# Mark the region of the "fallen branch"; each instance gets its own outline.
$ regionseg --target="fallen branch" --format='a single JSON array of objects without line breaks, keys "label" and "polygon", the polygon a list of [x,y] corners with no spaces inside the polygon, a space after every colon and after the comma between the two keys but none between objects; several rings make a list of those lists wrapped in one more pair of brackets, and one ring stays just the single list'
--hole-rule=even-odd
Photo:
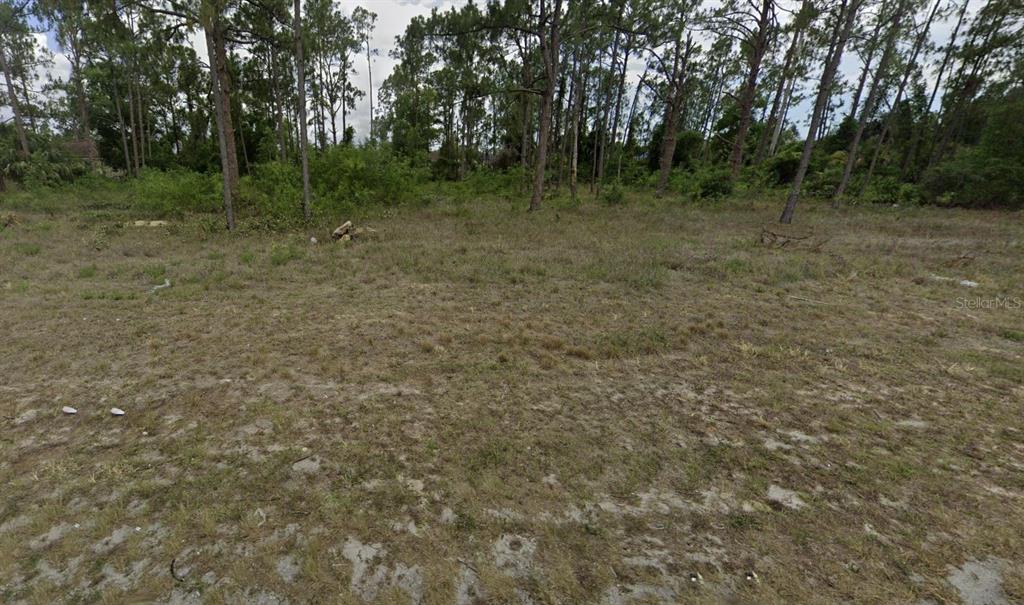
[{"label": "fallen branch", "polygon": [[813,234],[809,233],[804,234],[784,233],[764,226],[761,231],[760,238],[761,243],[766,246],[785,247],[793,243],[810,239]]},{"label": "fallen branch", "polygon": [[811,299],[793,295],[789,295],[788,298],[811,303],[823,305],[829,305],[834,304],[828,302]]},{"label": "fallen branch", "polygon": [[176,567],[176,558],[172,558],[170,565],[170,573],[173,579],[179,582],[184,582],[184,577],[177,574]]},{"label": "fallen branch", "polygon": [[461,558],[456,558],[457,562],[466,567],[478,575],[479,575],[479,571],[473,565]]},{"label": "fallen branch", "polygon": [[164,283],[153,287],[149,291],[150,294],[162,289],[169,288],[171,284],[170,280],[165,278]]}]

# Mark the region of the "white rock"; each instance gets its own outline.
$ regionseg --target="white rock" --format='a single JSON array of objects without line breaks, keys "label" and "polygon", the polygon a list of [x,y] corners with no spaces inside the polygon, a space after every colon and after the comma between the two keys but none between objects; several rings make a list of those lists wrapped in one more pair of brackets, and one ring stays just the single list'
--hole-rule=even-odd
[{"label": "white rock", "polygon": [[74,415],[72,414],[77,414],[77,409],[69,406],[64,406],[61,411],[65,414]]},{"label": "white rock", "polygon": [[795,491],[786,489],[772,483],[768,490],[768,499],[771,501],[791,509],[798,510],[804,508],[806,504]]},{"label": "white rock", "polygon": [[113,407],[110,409],[110,413],[115,416],[121,416],[125,415],[125,411],[121,409],[116,407]]}]

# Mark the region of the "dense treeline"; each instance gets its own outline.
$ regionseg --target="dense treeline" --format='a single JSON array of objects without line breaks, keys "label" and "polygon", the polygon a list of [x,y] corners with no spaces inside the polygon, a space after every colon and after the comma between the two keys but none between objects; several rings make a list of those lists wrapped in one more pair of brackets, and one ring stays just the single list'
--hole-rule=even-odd
[{"label": "dense treeline", "polygon": [[[0,128],[0,183],[47,184],[70,180],[100,162],[133,177],[191,181],[196,173],[217,174],[220,182],[204,181],[233,228],[236,207],[307,217],[326,206],[407,195],[411,180],[481,181],[480,174],[527,189],[532,210],[541,207],[546,191],[566,189],[575,200],[582,185],[606,199],[615,200],[624,184],[652,188],[658,196],[712,197],[743,187],[786,186],[791,191],[781,220],[789,223],[801,194],[848,200],[1024,207],[1024,6],[1017,0],[731,0],[707,5],[695,0],[493,0],[414,18],[389,50],[373,47],[377,14],[359,7],[347,15],[329,0],[120,0],[92,4],[79,0],[2,0],[0,8],[0,70],[8,118]],[[50,59],[33,37],[51,31],[71,65],[67,80],[42,81]],[[398,65],[374,90],[373,57],[384,50]],[[368,132],[355,132],[350,116],[364,102],[370,111]],[[848,82],[839,67],[853,63],[859,68]],[[185,170],[175,177],[153,176],[153,170]],[[193,51],[199,36],[206,42],[206,57]],[[355,78],[357,63],[369,78]]]}]

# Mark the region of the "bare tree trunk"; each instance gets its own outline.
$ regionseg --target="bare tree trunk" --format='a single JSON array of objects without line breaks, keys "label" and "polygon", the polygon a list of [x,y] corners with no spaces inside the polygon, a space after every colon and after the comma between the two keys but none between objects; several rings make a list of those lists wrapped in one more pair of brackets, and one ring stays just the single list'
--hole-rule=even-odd
[{"label": "bare tree trunk", "polygon": [[855,119],[858,114],[861,99],[868,77],[871,72],[871,68],[874,57],[874,53],[878,48],[874,45],[870,46],[862,68],[857,87],[852,98],[850,110],[848,116],[851,119]]},{"label": "bare tree trunk", "polygon": [[[714,117],[717,112],[724,85],[724,80],[720,78],[725,62],[719,61],[715,66],[711,93],[701,121],[701,131],[703,140],[702,145],[702,157],[706,158],[709,147],[710,134],[714,119]],[[713,83],[717,81],[717,86]]]},{"label": "bare tree trunk", "polygon": [[215,118],[221,161],[223,189],[222,193],[228,231],[235,229],[235,223],[233,209],[233,202],[234,186],[230,174],[231,169],[229,157],[229,149],[233,143],[233,135],[230,124],[230,113],[224,110],[228,102],[222,89],[222,82],[218,75],[216,43],[214,32],[217,24],[210,24],[204,28],[207,42],[208,56],[211,72],[211,85],[213,92],[215,107]]},{"label": "bare tree trunk", "polygon": [[8,90],[9,102],[11,106],[13,114],[13,121],[19,142],[20,150],[19,152],[22,157],[27,157],[31,154],[28,141],[22,118],[16,91],[13,83],[6,53],[4,48],[0,46],[0,66],[3,70],[6,84]]},{"label": "bare tree trunk", "polygon": [[908,177],[909,170],[916,157],[917,152],[922,136],[922,129],[927,127],[927,123],[945,72],[949,64],[955,48],[956,39],[962,26],[970,0],[963,0],[956,24],[951,34],[950,40],[938,72],[936,76],[936,80],[929,98],[928,104],[924,109],[921,128],[915,128],[910,148],[901,168],[901,172],[904,178]]},{"label": "bare tree trunk", "polygon": [[908,61],[898,88],[892,107],[887,116],[877,142],[868,171],[861,189],[862,196],[869,186],[879,158],[888,134],[894,125],[896,113],[907,85],[914,70],[917,66],[917,58],[928,36],[932,22],[938,11],[943,0],[937,0],[915,42],[911,55]]},{"label": "bare tree trunk", "polygon": [[[301,0],[294,0],[294,22],[293,27],[296,58],[296,72],[299,120],[300,124],[299,133],[299,152],[301,160],[303,187],[303,213],[305,221],[311,221],[310,186],[310,181],[308,155],[308,135],[306,125],[305,81],[303,51],[301,12]],[[369,61],[369,42],[368,44],[368,63]]]},{"label": "bare tree trunk", "polygon": [[217,111],[220,115],[220,124],[224,131],[226,148],[225,158],[227,174],[233,196],[238,193],[239,167],[231,105],[231,88],[224,35],[218,17],[214,17],[214,21],[208,32],[208,44],[212,42],[213,46],[208,49],[211,69],[211,77],[216,79],[219,87],[220,103],[215,102]]},{"label": "bare tree trunk", "polygon": [[[624,47],[623,58],[619,74],[619,81],[617,87],[615,106],[612,122],[612,136],[611,143],[613,150],[618,142],[619,128],[622,110],[622,103],[625,92],[625,86],[626,72],[628,68],[629,59],[632,52],[632,38],[627,35],[627,39]],[[621,177],[621,166],[622,150],[620,145],[618,156],[618,162],[617,179]]]},{"label": "bare tree trunk", "polygon": [[623,145],[619,153],[617,169],[617,178],[621,180],[621,175],[623,159],[627,147],[631,148],[633,143],[633,132],[634,126],[633,124],[639,100],[640,93],[645,83],[648,71],[645,66],[645,70],[638,81],[637,86],[627,119],[626,131],[624,136]]},{"label": "bare tree trunk", "polygon": [[132,92],[133,86],[129,83],[128,86],[128,107],[131,142],[133,161],[133,174],[137,177],[140,173],[140,164],[138,138],[138,130],[135,117],[135,108],[134,97]]},{"label": "bare tree trunk", "polygon": [[528,153],[530,138],[530,119],[531,115],[530,106],[530,98],[529,93],[523,93],[523,103],[521,121],[520,163],[524,169],[528,166]]},{"label": "bare tree trunk", "polygon": [[677,141],[678,110],[674,103],[666,104],[666,106],[662,138],[661,153],[659,161],[659,176],[656,189],[656,196],[661,197],[666,191],[674,157],[674,153]]},{"label": "bare tree trunk", "polygon": [[[557,97],[554,103],[554,123],[553,130],[554,138],[552,145],[564,151],[565,138],[562,132],[562,125],[563,119],[567,79],[565,72],[560,75],[559,81]],[[555,175],[555,188],[560,190],[562,169],[564,164],[564,153],[559,153],[557,158],[558,162],[558,166]]]},{"label": "bare tree trunk", "polygon": [[[611,98],[605,100],[599,135],[597,154],[595,165],[595,180],[596,192],[600,195],[600,190],[603,183],[606,152],[607,134],[612,106]],[[616,32],[611,53],[609,65],[609,71],[614,71],[619,49],[620,42],[620,34]]]},{"label": "bare tree trunk", "polygon": [[27,82],[27,76],[23,73],[22,77],[20,80],[22,96],[23,96],[23,112],[28,121],[31,131],[37,131],[36,116],[36,112],[32,105],[31,98]]},{"label": "bare tree trunk", "polygon": [[659,169],[659,176],[656,191],[656,196],[661,197],[666,191],[674,157],[677,140],[678,125],[682,107],[685,76],[688,69],[688,60],[693,48],[692,39],[688,36],[685,45],[685,52],[681,53],[682,40],[677,40],[674,53],[671,83],[669,95],[666,104]]},{"label": "bare tree trunk", "polygon": [[730,177],[733,181],[738,177],[743,161],[744,148],[752,117],[752,108],[756,93],[758,79],[764,56],[767,52],[770,38],[771,20],[774,14],[774,5],[773,0],[761,0],[761,11],[758,18],[758,30],[751,42],[748,74],[739,101],[739,122],[736,135],[730,155]]},{"label": "bare tree trunk", "polygon": [[138,116],[138,120],[139,132],[138,136],[139,142],[139,159],[141,167],[146,168],[145,130],[142,107],[142,97],[140,88],[137,83],[135,87],[136,93],[135,97]]},{"label": "bare tree trunk", "polygon": [[562,116],[560,127],[563,131],[559,134],[560,140],[560,154],[556,179],[556,188],[559,190],[564,179],[566,166],[566,159],[569,155],[568,146],[570,142],[572,128],[571,123],[574,118],[574,102],[579,82],[579,58],[574,51],[572,68],[569,76],[568,97],[568,107],[561,107],[566,102],[560,90],[558,115]]},{"label": "bare tree trunk", "polygon": [[372,70],[371,49],[369,36],[367,33],[366,40],[366,47],[368,71],[368,93],[367,95],[369,103],[369,129],[370,131],[369,140],[373,141],[374,135],[374,122],[373,99]]},{"label": "bare tree trunk", "polygon": [[81,54],[77,43],[72,46],[72,58],[71,62],[72,72],[72,78],[75,86],[76,104],[78,111],[78,135],[80,139],[91,138],[91,131],[86,94],[81,71]]},{"label": "bare tree trunk", "polygon": [[861,113],[853,139],[850,144],[842,178],[833,196],[833,205],[837,204],[842,197],[847,187],[859,154],[859,146],[868,121],[875,113],[877,104],[886,88],[886,73],[891,59],[896,49],[899,33],[902,28],[903,14],[905,4],[900,2],[897,7],[883,53],[874,76],[872,86]]},{"label": "bare tree trunk", "polygon": [[274,108],[279,160],[284,162],[287,158],[286,141],[284,126],[284,118],[277,84],[278,84],[276,55],[273,44],[271,45],[270,56],[270,67],[271,81],[270,86]]},{"label": "bare tree trunk", "polygon": [[546,172],[547,148],[551,125],[552,108],[558,70],[560,23],[562,0],[555,0],[550,24],[545,25],[547,21],[545,6],[547,0],[541,0],[539,36],[546,77],[539,118],[540,120],[533,189],[528,211],[540,210],[543,194]]},{"label": "bare tree trunk", "polygon": [[759,164],[765,159],[769,146],[769,140],[773,141],[772,147],[774,147],[774,142],[777,138],[775,132],[779,130],[783,121],[780,115],[783,105],[783,101],[788,97],[787,93],[792,87],[786,85],[796,78],[792,73],[799,51],[802,34],[802,29],[794,29],[793,38],[787,50],[779,80],[769,115],[758,144],[754,160],[754,164]]},{"label": "bare tree trunk", "polygon": [[117,81],[112,66],[110,72],[111,80],[113,88],[113,98],[118,118],[119,129],[121,137],[125,166],[126,172],[132,175],[132,162],[129,150],[125,124],[120,95],[117,85]]},{"label": "bare tree trunk", "polygon": [[851,34],[860,7],[864,0],[843,0],[838,14],[835,35],[836,39],[823,71],[816,100],[797,172],[783,212],[780,217],[780,223],[790,224],[800,195],[803,180],[806,175],[816,140],[815,134],[823,115],[825,107],[831,96],[835,75],[842,57],[844,47]]},{"label": "bare tree trunk", "polygon": [[574,92],[572,113],[571,117],[572,121],[572,139],[570,173],[570,189],[572,201],[577,203],[578,185],[579,130],[582,118],[582,101],[585,95],[586,82],[587,78],[583,71],[582,64],[577,67],[577,74],[580,78],[580,82],[575,87]]},{"label": "bare tree trunk", "polygon": [[785,94],[780,115],[775,123],[771,139],[768,150],[768,155],[773,156],[776,151],[783,127],[787,118],[793,93],[797,79],[791,78]]}]

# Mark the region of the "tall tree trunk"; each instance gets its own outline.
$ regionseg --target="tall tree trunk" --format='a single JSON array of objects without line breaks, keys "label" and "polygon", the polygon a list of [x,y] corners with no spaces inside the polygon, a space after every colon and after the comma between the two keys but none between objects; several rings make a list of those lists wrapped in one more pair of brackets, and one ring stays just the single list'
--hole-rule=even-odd
[{"label": "tall tree trunk", "polygon": [[81,139],[91,138],[91,128],[89,118],[88,106],[81,68],[81,54],[77,43],[72,45],[72,55],[71,59],[72,75],[72,79],[75,87],[76,105],[78,112],[78,137]]},{"label": "tall tree trunk", "polygon": [[369,103],[369,128],[370,132],[369,139],[372,141],[374,137],[374,121],[373,98],[372,69],[371,50],[369,34],[366,35],[366,46],[368,73],[368,93],[367,95]]},{"label": "tall tree trunk", "polygon": [[138,120],[139,132],[138,136],[140,153],[139,154],[140,164],[143,169],[146,165],[145,131],[144,120],[142,106],[142,96],[140,88],[137,83],[135,88],[136,92],[136,106],[138,114]]},{"label": "tall tree trunk", "polygon": [[[613,103],[610,98],[606,98],[602,117],[602,121],[599,133],[599,137],[597,157],[595,165],[596,179],[595,177],[596,191],[600,195],[600,190],[603,183],[606,153],[607,134],[612,107]],[[609,71],[614,74],[616,65],[620,43],[620,35],[617,31],[614,40],[609,65]]]},{"label": "tall tree trunk", "polygon": [[851,34],[860,7],[864,0],[843,0],[837,18],[834,43],[831,53],[828,57],[821,78],[819,88],[811,118],[801,157],[791,190],[779,222],[786,224],[791,223],[800,194],[803,181],[806,175],[816,140],[815,134],[824,113],[825,107],[831,97],[834,78],[842,57],[844,47]]},{"label": "tall tree trunk", "polygon": [[15,87],[12,80],[11,72],[6,53],[6,49],[0,45],[0,67],[3,71],[8,92],[9,100],[13,115],[13,121],[18,139],[20,148],[19,152],[21,156],[27,158],[30,154],[30,150],[26,132],[24,126]]},{"label": "tall tree trunk", "polygon": [[215,21],[204,27],[207,44],[208,56],[211,72],[211,87],[213,92],[215,108],[215,119],[221,162],[223,189],[222,193],[225,212],[227,229],[234,230],[235,222],[233,211],[233,201],[235,186],[231,176],[231,161],[229,157],[230,150],[234,144],[233,130],[230,121],[229,99],[226,91],[222,89],[223,83],[217,72],[219,71],[216,36],[214,32],[217,26]]},{"label": "tall tree trunk", "polygon": [[[628,35],[624,46],[623,57],[619,73],[619,81],[617,87],[616,97],[612,122],[612,134],[611,145],[614,150],[618,141],[619,128],[621,117],[622,102],[625,95],[625,88],[626,72],[628,68],[629,59],[632,52],[633,39]],[[620,169],[622,153],[620,144],[618,156],[619,162]],[[616,178],[620,178],[620,170]]]},{"label": "tall tree trunk", "polygon": [[633,124],[638,104],[641,91],[645,83],[648,71],[645,66],[645,70],[638,81],[637,86],[627,119],[626,130],[622,146],[618,155],[617,170],[617,179],[621,179],[623,158],[627,148],[632,150],[633,140],[634,124]]},{"label": "tall tree trunk", "polygon": [[110,75],[113,88],[113,98],[117,114],[125,165],[125,169],[128,174],[132,174],[132,162],[129,149],[126,130],[126,126],[123,113],[121,99],[117,84],[117,80],[111,65],[110,71]]},{"label": "tall tree trunk", "polygon": [[937,0],[916,40],[910,57],[908,61],[898,88],[892,107],[887,116],[875,147],[867,174],[861,189],[861,196],[867,190],[871,182],[875,169],[888,134],[894,126],[896,113],[907,85],[917,65],[917,58],[928,36],[932,22],[944,0]]},{"label": "tall tree trunk", "polygon": [[551,125],[552,108],[558,70],[562,0],[554,0],[550,24],[548,24],[545,7],[547,0],[541,0],[539,37],[541,46],[541,52],[546,76],[539,117],[540,121],[533,188],[529,207],[529,211],[536,211],[540,209],[543,195],[546,173],[547,151]]},{"label": "tall tree trunk", "polygon": [[711,130],[714,121],[714,117],[717,112],[724,85],[724,80],[720,77],[724,67],[724,62],[720,61],[715,64],[710,94],[708,100],[701,123],[702,143],[702,157],[706,158],[709,145]]},{"label": "tall tree trunk", "polygon": [[224,130],[226,148],[222,161],[233,196],[238,192],[239,172],[235,132],[233,124],[231,101],[231,88],[226,49],[226,42],[219,16],[215,16],[210,26],[206,30],[208,49],[211,72],[211,78],[216,80],[220,100],[215,96],[215,113],[218,117],[220,126]]},{"label": "tall tree trunk", "polygon": [[311,221],[310,183],[306,118],[305,82],[301,14],[301,0],[294,0],[294,22],[293,27],[296,58],[296,87],[298,99],[298,109],[300,126],[299,131],[299,152],[301,160],[303,187],[303,215],[306,222]]},{"label": "tall tree trunk", "polygon": [[875,52],[877,48],[873,43],[869,48],[863,64],[860,77],[851,102],[850,110],[848,114],[848,119],[856,119],[858,113],[863,92],[870,74]]},{"label": "tall tree trunk", "polygon": [[[531,93],[524,91],[521,95],[522,106],[521,121],[520,162],[525,173],[529,163],[529,148],[532,134],[531,119],[532,115],[531,106]],[[529,51],[528,42],[519,48],[522,61],[522,80],[524,90],[530,90],[533,86],[533,79],[529,61]]]},{"label": "tall tree trunk", "polygon": [[795,76],[792,72],[799,52],[802,29],[793,30],[793,39],[788,47],[768,118],[759,140],[757,149],[755,153],[754,163],[759,164],[765,159],[769,146],[769,141],[775,138],[776,125],[781,125],[780,115],[790,80],[795,80]]},{"label": "tall tree trunk", "polygon": [[[557,97],[554,103],[554,124],[553,128],[554,138],[552,145],[560,149],[564,149],[565,138],[562,133],[562,126],[563,118],[567,79],[566,75],[563,71],[559,78]],[[556,181],[555,188],[560,190],[562,169],[564,164],[564,153],[559,153],[557,158],[558,164],[555,176]]]},{"label": "tall tree trunk", "polygon": [[956,24],[951,34],[950,40],[945,52],[927,105],[924,109],[921,127],[915,128],[909,149],[901,167],[901,173],[905,179],[911,176],[909,172],[916,158],[917,151],[923,136],[923,129],[927,128],[930,115],[945,72],[948,67],[954,51],[957,37],[962,26],[970,0],[964,0],[959,12]]},{"label": "tall tree trunk", "polygon": [[28,120],[30,128],[33,132],[38,131],[36,121],[36,112],[32,105],[27,79],[27,71],[23,73],[23,74],[20,80],[21,90],[23,98],[23,107],[24,113]]},{"label": "tall tree trunk", "polygon": [[571,117],[572,121],[571,151],[570,170],[570,189],[572,201],[577,203],[578,185],[579,132],[582,119],[583,104],[582,101],[585,95],[587,76],[583,72],[582,64],[577,67],[577,74],[581,80],[575,87],[574,92],[572,113]]},{"label": "tall tree trunk", "polygon": [[132,150],[133,162],[133,174],[137,177],[140,173],[140,160],[139,155],[138,132],[134,107],[135,107],[133,92],[133,87],[130,82],[128,85],[128,108]]},{"label": "tall tree trunk", "polygon": [[886,87],[886,78],[890,60],[895,53],[900,31],[902,30],[903,12],[906,5],[901,1],[897,6],[883,52],[875,73],[870,91],[860,115],[855,133],[850,145],[842,177],[832,199],[834,205],[840,201],[849,183],[852,172],[858,158],[860,143],[868,121],[874,114]]},{"label": "tall tree trunk", "polygon": [[275,116],[279,160],[284,162],[287,158],[286,139],[284,125],[284,119],[278,87],[278,82],[276,54],[273,44],[269,54],[271,80],[270,87]]},{"label": "tall tree trunk", "polygon": [[[568,106],[558,108],[558,115],[562,116],[560,126],[563,131],[559,134],[560,142],[560,154],[556,179],[556,188],[560,189],[562,183],[564,179],[566,167],[566,158],[570,157],[569,146],[571,139],[572,127],[571,123],[574,118],[574,102],[577,89],[579,85],[579,59],[576,52],[573,52],[573,61],[568,84]],[[559,106],[566,102],[560,90]]]},{"label": "tall tree trunk", "polygon": [[688,69],[689,56],[693,48],[692,39],[688,35],[685,45],[685,52],[681,48],[683,44],[681,39],[677,39],[673,56],[673,64],[671,82],[669,89],[669,97],[666,101],[666,105],[662,138],[661,154],[659,164],[659,175],[655,196],[662,197],[666,191],[674,157],[677,140],[679,120],[682,110],[685,75]]},{"label": "tall tree trunk", "polygon": [[738,177],[743,161],[744,147],[752,118],[752,108],[757,90],[757,84],[763,58],[767,51],[770,39],[771,19],[773,15],[774,0],[761,0],[761,11],[758,18],[758,29],[751,42],[751,46],[748,65],[748,74],[739,99],[739,122],[736,135],[730,155],[730,177],[733,181]]}]

